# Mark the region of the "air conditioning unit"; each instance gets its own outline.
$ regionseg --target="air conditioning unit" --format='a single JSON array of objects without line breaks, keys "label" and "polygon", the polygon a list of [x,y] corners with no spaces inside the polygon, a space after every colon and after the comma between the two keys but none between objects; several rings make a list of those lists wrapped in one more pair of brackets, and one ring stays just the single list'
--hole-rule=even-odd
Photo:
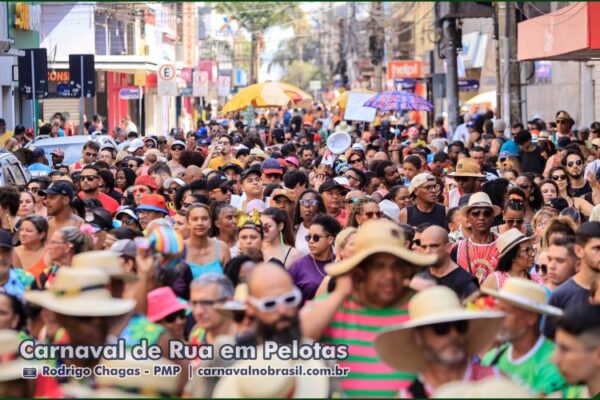
[{"label": "air conditioning unit", "polygon": [[7,53],[10,51],[11,47],[11,42],[7,40],[0,40],[0,53]]}]

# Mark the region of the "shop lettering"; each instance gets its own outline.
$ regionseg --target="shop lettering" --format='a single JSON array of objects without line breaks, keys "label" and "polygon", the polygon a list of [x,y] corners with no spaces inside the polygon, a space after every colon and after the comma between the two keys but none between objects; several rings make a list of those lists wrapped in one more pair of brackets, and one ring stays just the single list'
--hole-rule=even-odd
[{"label": "shop lettering", "polygon": [[56,71],[58,70],[49,70],[48,73],[48,81],[51,82],[69,82],[70,80],[70,75],[68,70]]},{"label": "shop lettering", "polygon": [[41,5],[31,5],[24,3],[16,3],[15,8],[15,28],[23,30],[39,30],[40,25]]}]

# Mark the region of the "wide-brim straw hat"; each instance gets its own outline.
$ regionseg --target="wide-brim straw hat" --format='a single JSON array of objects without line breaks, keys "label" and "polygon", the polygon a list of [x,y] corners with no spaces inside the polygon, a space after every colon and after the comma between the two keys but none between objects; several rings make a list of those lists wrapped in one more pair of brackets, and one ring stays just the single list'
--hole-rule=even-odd
[{"label": "wide-brim straw hat", "polygon": [[498,250],[499,254],[499,259],[506,255],[506,254],[516,246],[523,242],[532,240],[535,238],[526,236],[522,232],[515,228],[512,228],[499,236],[496,242],[496,246]]},{"label": "wide-brim straw hat", "polygon": [[396,370],[408,373],[417,373],[422,372],[427,362],[423,350],[416,340],[414,332],[416,328],[441,323],[468,320],[469,324],[467,334],[467,350],[469,358],[486,349],[493,341],[504,317],[504,313],[497,311],[479,311],[463,308],[455,292],[447,287],[443,286],[435,286],[420,291],[409,301],[409,321],[383,329],[375,339],[375,348],[382,361]]},{"label": "wide-brim straw hat", "polygon": [[487,194],[483,192],[478,192],[471,195],[468,202],[467,206],[463,207],[461,210],[465,215],[469,213],[472,208],[489,208],[493,210],[494,216],[500,215],[502,211],[500,207],[493,204],[491,200]]},{"label": "wide-brim straw hat", "polygon": [[134,273],[125,271],[122,259],[118,253],[108,250],[100,250],[96,251],[92,251],[76,254],[72,259],[72,268],[84,268],[91,267],[98,268],[106,272],[110,278],[119,279],[129,282],[135,281],[139,278]]},{"label": "wide-brim straw hat", "polygon": [[463,158],[458,160],[455,171],[448,174],[447,175],[451,177],[471,177],[482,178],[486,176],[481,173],[481,169],[479,165],[475,159],[471,158]]},{"label": "wide-brim straw hat", "polygon": [[354,268],[362,262],[369,256],[380,253],[386,253],[397,257],[415,266],[424,267],[432,265],[437,261],[437,256],[430,254],[423,254],[412,251],[406,248],[404,235],[402,230],[395,224],[391,221],[384,219],[370,220],[360,225],[356,232],[355,251],[354,255],[341,261],[326,266],[325,269],[329,275],[334,276],[345,274]]},{"label": "wide-brim straw hat", "polygon": [[[213,392],[213,398],[326,398],[329,394],[329,377],[322,375],[309,376],[305,375],[286,376],[282,375],[237,375],[221,377]],[[305,370],[309,368],[322,368],[327,367],[323,361],[314,359],[302,360],[283,360],[275,356],[268,360],[263,359],[263,346],[258,346],[257,351],[257,359],[239,361],[231,367],[245,369],[249,367],[258,368],[267,368],[267,367],[287,369],[293,368],[297,365],[302,364]]]},{"label": "wide-brim straw hat", "polygon": [[25,300],[59,314],[80,317],[103,317],[123,315],[133,310],[136,304],[135,300],[113,298],[108,288],[109,280],[107,273],[100,269],[91,267],[85,268],[77,268],[61,267],[56,275],[52,287],[44,291],[30,290],[24,293]]},{"label": "wide-brim straw hat", "polygon": [[564,312],[560,309],[552,306],[548,304],[548,297],[544,288],[538,284],[530,280],[517,277],[511,277],[505,283],[501,290],[496,290],[484,287],[480,289],[483,293],[520,308],[537,313],[552,316],[562,316]]},{"label": "wide-brim straw hat", "polygon": [[36,361],[20,359],[18,357],[21,340],[18,333],[14,330],[2,329],[0,332],[0,361],[0,382],[7,382],[22,378],[23,370],[25,368],[37,368],[39,366]]},{"label": "wide-brim straw hat", "polygon": [[471,381],[467,382],[461,381],[454,381],[440,386],[434,392],[432,398],[532,398],[536,397],[525,387],[516,383],[505,377],[492,377],[477,381]]}]

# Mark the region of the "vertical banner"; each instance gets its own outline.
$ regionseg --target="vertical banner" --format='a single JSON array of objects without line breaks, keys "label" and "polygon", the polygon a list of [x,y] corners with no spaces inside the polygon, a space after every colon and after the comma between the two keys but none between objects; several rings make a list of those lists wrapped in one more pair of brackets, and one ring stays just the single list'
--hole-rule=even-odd
[{"label": "vertical banner", "polygon": [[193,76],[193,97],[204,97],[208,96],[208,71],[194,71]]},{"label": "vertical banner", "polygon": [[160,96],[177,96],[178,92],[176,76],[176,67],[172,64],[162,64],[159,68],[157,76],[158,80],[157,84],[158,94]]},{"label": "vertical banner", "polygon": [[231,87],[231,77],[229,76],[221,75],[218,77],[217,88],[217,92],[218,96],[222,97],[226,97],[229,96]]}]

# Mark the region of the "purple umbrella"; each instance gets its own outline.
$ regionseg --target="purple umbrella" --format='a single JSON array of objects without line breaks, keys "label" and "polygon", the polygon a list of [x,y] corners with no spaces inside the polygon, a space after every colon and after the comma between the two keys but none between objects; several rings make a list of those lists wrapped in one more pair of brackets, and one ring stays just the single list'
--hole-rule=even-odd
[{"label": "purple umbrella", "polygon": [[412,93],[397,91],[387,91],[376,94],[364,103],[365,107],[375,108],[379,111],[407,111],[411,110],[420,111],[425,111],[429,112],[433,111],[433,105],[429,102],[421,97]]}]

